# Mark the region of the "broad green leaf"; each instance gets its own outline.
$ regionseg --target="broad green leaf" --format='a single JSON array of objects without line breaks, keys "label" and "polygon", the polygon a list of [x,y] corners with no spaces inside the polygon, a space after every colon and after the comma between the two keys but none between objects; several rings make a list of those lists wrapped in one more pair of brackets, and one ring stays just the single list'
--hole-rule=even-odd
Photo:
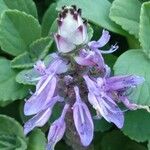
[{"label": "broad green leaf", "polygon": [[12,9],[16,9],[20,11],[23,11],[28,14],[32,15],[37,18],[37,10],[34,2],[32,1],[34,0],[0,0],[0,16],[5,10]]},{"label": "broad green leaf", "polygon": [[1,121],[0,126],[0,149],[3,150],[26,150],[27,147],[24,134],[23,132],[23,128],[22,127],[17,121],[10,117],[4,115],[0,115],[0,123]]},{"label": "broad green leaf", "polygon": [[60,10],[62,6],[67,5],[78,5],[76,6],[82,9],[83,17],[87,19],[95,24],[99,25],[97,26],[102,26],[102,27],[107,29],[113,32],[118,33],[123,35],[127,35],[127,34],[124,30],[120,29],[122,28],[116,24],[112,21],[111,21],[109,17],[109,13],[111,5],[111,3],[107,0],[95,0],[93,3],[93,0],[75,0],[59,0],[57,4],[57,9]]},{"label": "broad green leaf", "polygon": [[34,17],[23,12],[21,12],[17,10],[9,10],[4,12],[1,18],[0,27],[0,43],[2,50],[12,55],[16,56],[28,50],[31,43],[37,39],[39,39],[41,35],[41,28],[39,23],[37,19],[34,18]]},{"label": "broad green leaf", "polygon": [[109,132],[105,135],[104,136],[101,142],[101,150],[146,150],[146,148],[142,145],[139,144],[134,141],[131,140],[120,132],[121,131],[115,130],[117,131],[113,130],[115,131]]},{"label": "broad green leaf", "polygon": [[150,105],[150,70],[150,62],[142,51],[143,50],[129,50],[121,55],[117,60],[114,66],[114,71],[115,75],[137,75],[141,76],[145,78],[145,82],[141,85],[134,89],[133,94],[130,95],[130,101],[134,103],[136,103],[142,105]]},{"label": "broad green leaf", "polygon": [[4,134],[2,135],[0,135],[0,149],[3,150],[26,150],[27,148],[27,144],[26,143],[22,138],[18,136],[14,136],[13,134],[13,136],[11,135],[5,134],[7,135]]},{"label": "broad green leaf", "polygon": [[4,115],[0,115],[0,135],[5,135],[3,134],[14,136],[18,136],[24,139],[25,141],[25,137],[24,135],[22,126],[14,119],[10,117]]},{"label": "broad green leaf", "polygon": [[11,61],[11,67],[14,68],[20,68],[20,69],[24,68],[28,68],[33,66],[33,64],[34,64],[32,59],[29,53],[28,52],[24,52],[24,53],[17,56]]},{"label": "broad green leaf", "polygon": [[37,60],[40,60],[44,58],[48,53],[49,49],[51,46],[53,41],[48,37],[44,38],[41,38],[37,40],[30,44],[29,49],[29,51],[19,55],[12,60],[11,62],[12,68],[19,68],[23,69],[25,68],[29,68],[33,66]]},{"label": "broad green leaf", "polygon": [[119,25],[125,30],[131,34],[135,35],[136,38],[138,38],[139,34],[139,22],[140,16],[141,2],[140,4],[139,0],[114,0],[112,4],[112,6],[110,10],[110,18]]},{"label": "broad green leaf", "polygon": [[149,43],[150,39],[150,35],[149,37],[150,33],[150,2],[147,2],[143,3],[143,4],[141,8],[140,22],[140,26],[139,39],[141,43],[141,45],[143,49],[143,51],[148,55],[146,56],[150,57],[150,41]]},{"label": "broad green leaf", "polygon": [[58,11],[57,13],[56,8],[56,3],[52,3],[54,4],[51,4],[45,13],[43,17],[42,24],[42,36],[45,36],[43,37],[48,36],[50,29],[53,23],[57,16]]},{"label": "broad green leaf", "polygon": [[19,84],[15,81],[16,76],[18,73],[18,71],[11,69],[10,61],[4,58],[0,58],[0,106],[3,106],[9,103],[10,103],[15,100],[24,98],[27,95],[28,91],[28,87],[24,87],[23,85]]},{"label": "broad green leaf", "polygon": [[124,127],[122,129],[123,133],[128,136],[132,139],[137,141],[138,142],[143,142],[149,140],[150,140],[150,113],[144,110],[138,110],[134,111],[130,111],[125,113],[125,120]]},{"label": "broad green leaf", "polygon": [[28,146],[27,150],[45,150],[46,144],[46,139],[44,134],[40,129],[36,129],[32,131],[29,137]]}]

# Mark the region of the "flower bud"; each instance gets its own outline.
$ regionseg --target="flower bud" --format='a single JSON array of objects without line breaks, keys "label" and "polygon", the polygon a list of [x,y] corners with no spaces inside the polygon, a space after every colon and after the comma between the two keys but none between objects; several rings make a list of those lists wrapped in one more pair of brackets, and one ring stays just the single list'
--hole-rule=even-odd
[{"label": "flower bud", "polygon": [[58,50],[59,51],[65,53],[69,52],[76,48],[77,44],[78,45],[84,44],[87,40],[88,38],[87,33],[87,29],[86,25],[81,17],[81,11],[79,8],[77,11],[76,7],[72,6],[70,7],[64,7],[60,13],[59,15],[58,22],[58,34],[57,32],[54,36],[55,40]]}]

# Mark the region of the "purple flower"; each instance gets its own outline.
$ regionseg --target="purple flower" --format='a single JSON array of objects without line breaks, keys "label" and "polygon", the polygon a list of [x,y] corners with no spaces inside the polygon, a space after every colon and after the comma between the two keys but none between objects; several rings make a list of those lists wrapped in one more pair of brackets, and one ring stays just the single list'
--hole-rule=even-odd
[{"label": "purple flower", "polygon": [[73,106],[73,116],[76,129],[80,137],[81,142],[83,145],[84,146],[88,146],[91,142],[93,138],[94,127],[93,124],[92,118],[90,112],[88,108],[84,102],[83,103],[79,94],[79,89],[76,85],[74,88],[74,89],[76,96],[76,101]]},{"label": "purple flower", "polygon": [[122,128],[123,126],[124,121],[124,117],[123,113],[114,101],[114,100],[110,99],[112,98],[108,96],[103,87],[103,82],[102,78],[99,78],[95,81],[91,79],[86,75],[84,75],[83,78],[84,78],[87,85],[89,91],[88,95],[88,99],[91,104],[93,107],[97,112],[97,116],[99,117],[103,116],[108,122],[111,122],[115,124],[118,128]]},{"label": "purple flower", "polygon": [[69,104],[66,104],[60,117],[61,118],[59,118],[53,122],[50,128],[48,135],[48,141],[47,150],[54,150],[54,148],[57,142],[61,140],[65,132],[66,128],[66,124],[64,118],[65,120],[65,116],[69,108]]},{"label": "purple flower", "polygon": [[42,127],[47,122],[51,115],[53,107],[58,100],[60,99],[59,96],[57,96],[53,98],[49,104],[47,104],[46,108],[38,113],[33,117],[26,122],[24,126],[24,133],[27,134],[36,127]]},{"label": "purple flower", "polygon": [[45,107],[53,97],[54,96],[57,82],[57,73],[60,73],[60,69],[61,71],[63,67],[64,69],[65,62],[62,60],[58,58],[51,62],[51,63],[47,68],[45,67],[43,62],[37,62],[37,63],[34,67],[39,73],[41,76],[40,75],[39,80],[36,86],[36,90],[34,94],[27,100],[24,107],[24,111],[25,115],[33,115],[39,112],[44,109],[45,109]]},{"label": "purple flower", "polygon": [[[92,41],[88,43],[89,48],[93,50],[99,50],[97,49],[101,48],[107,44],[110,39],[110,36],[108,31],[104,30],[103,29],[102,35],[98,41]],[[110,49],[106,51],[101,50],[99,51],[103,54],[108,54],[113,52],[117,50],[118,48],[118,46],[116,45],[112,45]]]},{"label": "purple flower", "polygon": [[142,77],[141,77],[134,75],[125,75],[123,76],[117,76],[111,77],[106,80],[106,85],[109,91],[110,90],[122,90],[127,88],[134,87],[138,85],[143,83],[144,82],[144,78]]},{"label": "purple flower", "polygon": [[70,52],[76,48],[76,45],[78,45],[82,44],[86,42],[88,37],[87,34],[87,29],[86,25],[83,21],[81,17],[81,11],[79,8],[77,11],[76,7],[72,6],[70,7],[64,7],[62,11],[60,12],[58,20],[58,34],[57,32],[54,36],[58,51],[64,53]]},{"label": "purple flower", "polygon": [[124,120],[123,114],[119,107],[117,106],[116,102],[123,102],[124,105],[129,109],[133,110],[138,108],[138,105],[136,104],[130,103],[127,96],[124,95],[124,94],[129,88],[133,88],[139,84],[143,83],[144,79],[143,77],[135,76],[136,75],[124,76],[118,76],[107,78],[103,78],[91,79],[86,75],[84,75],[84,78],[88,88],[89,92],[88,97],[89,101],[93,106],[96,110],[98,115],[101,116],[102,116],[109,122],[113,122],[118,128],[122,128]]},{"label": "purple flower", "polygon": [[105,84],[105,89],[113,94],[111,94],[113,98],[113,96],[114,92],[118,97],[118,99],[115,99],[116,101],[121,102],[128,108],[132,110],[134,110],[140,108],[137,104],[131,103],[130,102],[127,96],[129,95],[127,94],[126,96],[126,94],[128,90],[129,89],[134,88],[138,85],[143,83],[145,78],[134,75],[125,75],[123,76],[117,76],[111,77],[106,79]]},{"label": "purple flower", "polygon": [[55,75],[57,70],[59,66],[62,62],[61,60],[56,60],[50,65],[51,71],[51,72],[46,73],[47,71],[46,69],[41,71],[43,72],[41,73],[45,72],[45,74],[41,76],[41,77],[36,86],[36,90],[34,94],[27,100],[24,107],[24,111],[25,115],[32,115],[37,113],[44,109],[46,105],[51,99],[54,95],[55,90],[57,82],[57,79]]}]

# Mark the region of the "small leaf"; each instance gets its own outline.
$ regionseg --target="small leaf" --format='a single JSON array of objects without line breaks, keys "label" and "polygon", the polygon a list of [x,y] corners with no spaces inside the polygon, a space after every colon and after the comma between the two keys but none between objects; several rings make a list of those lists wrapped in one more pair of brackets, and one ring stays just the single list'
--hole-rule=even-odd
[{"label": "small leaf", "polygon": [[150,59],[150,44],[149,40],[150,42],[150,36],[149,38],[150,32],[150,2],[146,2],[144,3],[143,4],[141,8],[140,22],[140,26],[139,39],[141,43],[141,45],[143,49],[143,50],[147,55]]},{"label": "small leaf", "polygon": [[42,59],[48,54],[49,50],[49,49],[51,46],[53,42],[49,37],[45,37],[47,38],[41,38],[37,40],[30,44],[29,51],[17,56],[17,57],[14,58],[11,62],[12,68],[17,68],[21,69],[28,68],[32,67],[35,63],[37,61]]},{"label": "small leaf", "polygon": [[5,149],[10,150],[26,150],[27,146],[26,144],[25,137],[24,135],[22,126],[15,120],[14,119],[4,115],[0,115],[0,123],[1,121],[0,126],[0,149],[5,150]]},{"label": "small leaf", "polygon": [[16,77],[16,81],[19,83],[23,84],[27,85],[25,84],[30,85],[36,85],[37,82],[31,79],[37,78],[40,76],[33,70],[35,69],[30,69],[28,70],[24,70],[19,73]]},{"label": "small leaf", "polygon": [[6,134],[14,136],[18,136],[24,139],[25,141],[25,137],[24,135],[22,126],[14,119],[10,117],[4,115],[0,115],[0,135]]},{"label": "small leaf", "polygon": [[46,144],[46,139],[44,133],[39,129],[35,129],[37,130],[33,130],[30,135],[29,138],[28,145],[28,149],[26,150],[45,150]]},{"label": "small leaf", "polygon": [[112,4],[112,6],[110,10],[110,18],[119,25],[125,30],[129,32],[131,34],[135,35],[136,38],[138,38],[139,34],[139,21],[140,17],[139,19],[140,14],[141,4],[139,1],[140,0],[114,0]]},{"label": "small leaf", "polygon": [[104,135],[104,136],[101,142],[101,149],[104,150],[146,150],[146,149],[142,144],[141,146],[138,142],[137,144],[136,142],[131,140],[120,132],[120,131],[115,130],[113,131],[108,133]]},{"label": "small leaf", "polygon": [[11,66],[12,68],[16,68],[20,69],[32,67],[33,65],[34,64],[30,55],[28,52],[24,52],[24,53],[19,55],[12,60],[11,62]]},{"label": "small leaf", "polygon": [[43,17],[42,24],[42,36],[45,36],[43,37],[48,36],[50,29],[54,21],[57,17],[57,13],[58,13],[56,10],[56,3],[52,3],[49,7],[45,13]]},{"label": "small leaf", "polygon": [[23,12],[22,12],[15,10],[8,10],[2,15],[0,25],[0,43],[2,50],[12,55],[16,56],[28,50],[30,44],[41,36],[41,28],[39,22],[35,18],[30,15],[28,15]]},{"label": "small leaf", "polygon": [[26,150],[27,148],[27,144],[26,143],[21,137],[17,136],[11,136],[7,134],[6,135],[4,134],[5,135],[0,135],[0,149],[3,150]]},{"label": "small leaf", "polygon": [[0,58],[0,71],[1,69],[0,74],[0,106],[4,106],[9,103],[10,103],[15,100],[24,98],[27,95],[28,91],[28,87],[26,87],[17,83],[15,80],[16,76],[18,72],[12,69],[11,68],[10,61],[4,58]]},{"label": "small leaf", "polygon": [[53,42],[52,38],[51,40],[50,37],[44,37],[46,38],[41,38],[33,42],[30,46],[30,48],[29,52],[34,61],[36,61],[44,58],[48,53],[51,46]]},{"label": "small leaf", "polygon": [[148,111],[142,110],[136,110],[138,111],[126,112],[125,115],[125,123],[123,128],[122,129],[123,133],[128,136],[132,139],[137,141],[138,142],[142,142],[146,141],[150,139],[150,113],[146,112]]},{"label": "small leaf", "polygon": [[[118,33],[123,35],[127,35],[127,33],[123,30],[122,30],[120,26],[119,26],[109,19],[109,13],[111,5],[111,3],[107,0],[95,0],[93,3],[93,0],[88,0],[88,3],[87,0],[69,0],[59,0],[57,4],[57,9],[60,10],[62,6],[66,5],[77,5],[77,7],[81,8],[83,12],[83,17],[87,19],[95,24],[96,24],[113,32]],[[90,11],[92,7],[93,8],[92,11],[89,12],[89,9]]]},{"label": "small leaf", "polygon": [[145,80],[143,84],[134,89],[131,95],[129,100],[134,103],[142,105],[150,105],[150,78],[149,73],[150,75],[150,68],[149,70],[150,64],[150,60],[148,60],[144,53],[143,54],[142,50],[129,50],[121,55],[117,60],[114,66],[114,71],[115,75],[138,75],[145,78]]}]

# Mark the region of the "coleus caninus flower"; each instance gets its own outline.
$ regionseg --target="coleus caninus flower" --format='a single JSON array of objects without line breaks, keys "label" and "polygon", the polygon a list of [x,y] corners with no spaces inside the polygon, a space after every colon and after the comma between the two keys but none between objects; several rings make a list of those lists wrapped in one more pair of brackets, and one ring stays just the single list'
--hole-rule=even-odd
[{"label": "coleus caninus flower", "polygon": [[48,138],[47,150],[53,150],[56,144],[64,135],[66,128],[66,114],[71,111],[73,121],[82,145],[87,147],[92,142],[94,129],[92,114],[89,109],[90,105],[95,109],[97,114],[96,118],[104,117],[106,121],[114,123],[118,128],[122,128],[124,123],[124,112],[119,108],[118,103],[122,102],[128,109],[132,110],[140,108],[137,104],[130,103],[127,93],[129,89],[134,88],[138,85],[143,83],[144,79],[141,77],[133,75],[117,76],[111,76],[111,70],[104,60],[102,54],[108,54],[114,52],[118,47],[117,45],[113,45],[109,50],[102,50],[102,47],[106,45],[110,39],[109,31],[103,30],[102,35],[98,41],[89,41],[87,30],[87,23],[81,18],[81,10],[76,8],[75,6],[63,7],[58,17],[58,32],[53,35],[57,46],[58,52],[50,55],[51,59],[47,67],[43,61],[38,61],[35,65],[33,70],[40,76],[32,79],[33,81],[37,81],[35,93],[25,102],[24,111],[25,115],[35,115],[25,123],[24,129],[25,135],[36,127],[41,127],[47,122],[51,115],[54,105],[61,102],[63,109],[61,116],[55,121],[52,124],[49,131]]}]

